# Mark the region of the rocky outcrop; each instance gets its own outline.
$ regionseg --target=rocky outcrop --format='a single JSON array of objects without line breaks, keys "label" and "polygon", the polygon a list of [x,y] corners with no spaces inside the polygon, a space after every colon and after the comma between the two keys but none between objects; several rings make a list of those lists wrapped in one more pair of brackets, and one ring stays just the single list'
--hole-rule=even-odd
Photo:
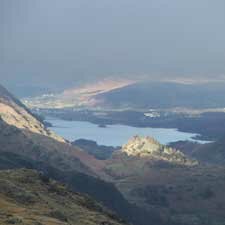
[{"label": "rocky outcrop", "polygon": [[127,144],[122,147],[122,152],[132,157],[139,157],[145,159],[150,159],[160,161],[165,161],[170,162],[174,164],[189,165],[196,165],[199,163],[195,160],[191,159],[186,156],[181,152],[180,151],[167,146],[161,144],[157,141],[154,139],[150,137],[145,137],[135,136],[129,140]]}]

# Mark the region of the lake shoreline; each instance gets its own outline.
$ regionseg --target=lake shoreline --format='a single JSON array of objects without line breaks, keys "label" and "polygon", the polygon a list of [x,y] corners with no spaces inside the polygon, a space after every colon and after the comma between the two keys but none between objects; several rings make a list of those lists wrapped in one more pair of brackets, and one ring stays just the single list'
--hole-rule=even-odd
[{"label": "lake shoreline", "polygon": [[172,142],[181,141],[188,141],[197,142],[201,144],[207,143],[207,141],[197,140],[196,139],[200,134],[186,132],[182,132],[175,128],[167,128],[137,127],[120,124],[118,124],[99,126],[99,124],[86,121],[72,121],[60,119],[56,117],[47,117],[46,122],[53,124],[48,128],[71,142],[80,139],[86,139],[96,141],[99,145],[114,146],[121,146],[126,143],[127,140],[133,136],[137,135],[144,136],[150,136],[156,139],[163,144],[168,144]]}]

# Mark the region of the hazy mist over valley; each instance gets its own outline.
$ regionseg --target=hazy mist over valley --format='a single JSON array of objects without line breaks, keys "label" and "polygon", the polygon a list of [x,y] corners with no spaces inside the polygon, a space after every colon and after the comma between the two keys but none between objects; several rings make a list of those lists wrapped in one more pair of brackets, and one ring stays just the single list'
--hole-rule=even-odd
[{"label": "hazy mist over valley", "polygon": [[225,2],[221,0],[212,1],[208,0],[154,0],[150,1],[124,0],[120,1],[106,0],[65,0],[0,0],[0,225],[14,224],[23,225],[225,225],[225,41]]},{"label": "hazy mist over valley", "polygon": [[224,60],[225,54],[224,40],[225,36],[224,28],[225,18],[224,11],[225,3],[221,0],[214,2],[209,0],[187,1],[174,0],[169,2],[163,0],[151,1],[144,0],[140,2],[133,0],[126,0],[119,2],[110,0],[106,1],[96,0],[92,1],[70,0],[63,2],[59,0],[36,0],[32,1],[26,0],[15,1],[11,0],[2,0],[0,4],[1,16],[0,21],[2,34],[0,38],[1,52],[0,56],[1,68],[1,79],[3,83],[12,86],[41,86],[53,88],[75,85],[86,80],[93,80],[105,77],[134,78],[145,77],[157,79],[167,78],[217,80],[224,76],[225,70]]}]

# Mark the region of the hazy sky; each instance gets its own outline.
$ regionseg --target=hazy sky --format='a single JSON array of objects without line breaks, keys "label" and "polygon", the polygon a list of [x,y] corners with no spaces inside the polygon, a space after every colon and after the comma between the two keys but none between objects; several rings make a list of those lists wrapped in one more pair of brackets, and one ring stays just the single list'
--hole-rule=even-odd
[{"label": "hazy sky", "polygon": [[0,78],[3,83],[15,84],[19,85],[27,83],[40,84],[67,84],[86,79],[110,76],[137,76],[141,75],[156,76],[194,76],[199,75],[215,77],[225,73],[225,0],[219,0],[84,0],[0,0]]}]

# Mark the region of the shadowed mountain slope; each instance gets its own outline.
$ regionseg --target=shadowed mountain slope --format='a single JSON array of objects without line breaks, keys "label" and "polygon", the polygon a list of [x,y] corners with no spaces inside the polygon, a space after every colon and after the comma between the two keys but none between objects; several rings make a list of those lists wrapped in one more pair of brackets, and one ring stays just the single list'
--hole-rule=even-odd
[{"label": "shadowed mountain slope", "polygon": [[0,86],[0,139],[1,143],[0,150],[12,152],[23,155],[32,159],[45,162],[52,166],[62,170],[76,170],[80,172],[92,175],[96,175],[95,170],[98,170],[95,166],[97,163],[93,162],[89,165],[93,165],[93,169],[88,167],[89,161],[95,161],[95,159],[80,149],[71,145],[59,136],[48,130],[42,122],[32,114],[30,112],[21,102],[10,94],[4,87]]},{"label": "shadowed mountain slope", "polygon": [[224,96],[225,94],[224,83],[219,83],[187,84],[167,82],[142,82],[133,84],[104,93],[100,94],[95,97],[95,101],[101,103],[102,106],[107,106],[111,108],[127,108],[125,107],[140,109],[140,108],[144,109],[155,108],[157,109],[162,108],[172,108],[176,107],[195,108],[219,108],[225,106],[225,101]]},{"label": "shadowed mountain slope", "polygon": [[38,133],[33,133],[28,130],[22,130],[14,126],[9,125],[2,120],[0,120],[0,152],[12,152],[31,159],[43,162],[43,163],[47,163],[53,167],[55,167],[64,171],[69,171],[74,170],[88,174],[94,175],[94,173],[90,168],[80,161],[80,160],[77,156],[77,151],[82,151],[72,147],[66,143],[59,142],[52,138],[44,135],[36,134]]},{"label": "shadowed mountain slope", "polygon": [[93,155],[96,158],[102,160],[110,158],[113,153],[114,152],[118,150],[119,150],[120,147],[106,146],[102,145],[98,145],[97,142],[89,140],[83,139],[79,139],[71,143],[75,146],[77,146],[81,148],[89,154]]},{"label": "shadowed mountain slope", "polygon": [[224,166],[225,164],[225,137],[223,137],[218,140],[214,142],[196,147],[193,152],[192,155],[200,160],[204,161],[205,162],[219,165]]},{"label": "shadowed mountain slope", "polygon": [[205,144],[194,143],[187,141],[182,141],[171,143],[170,146],[180,149],[183,152],[191,157],[195,158],[201,162],[209,164],[224,166],[225,164],[225,137],[223,136],[214,142]]}]

